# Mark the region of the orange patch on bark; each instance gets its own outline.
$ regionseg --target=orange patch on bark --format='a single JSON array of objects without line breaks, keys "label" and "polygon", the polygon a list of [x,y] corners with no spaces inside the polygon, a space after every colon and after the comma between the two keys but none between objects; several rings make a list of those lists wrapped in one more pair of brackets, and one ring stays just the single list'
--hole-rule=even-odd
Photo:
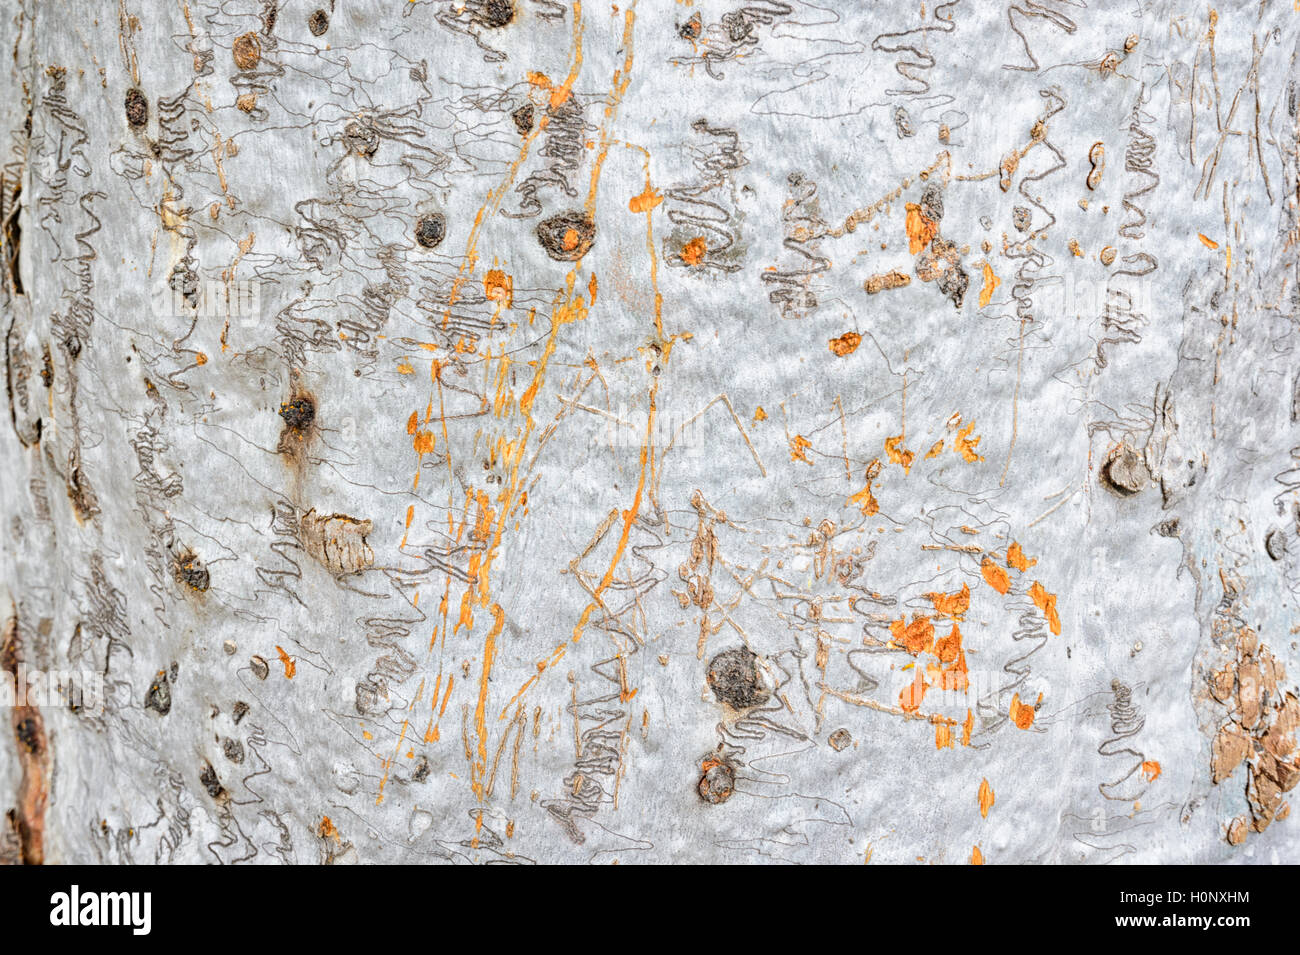
[{"label": "orange patch on bark", "polygon": [[962,650],[962,637],[956,624],[954,624],[949,635],[938,640],[934,645],[934,653],[943,664],[950,664],[958,660]]},{"label": "orange patch on bark", "polygon": [[900,446],[905,435],[900,434],[895,436],[887,437],[884,444],[886,453],[890,461],[901,465],[906,473],[910,473],[910,469],[915,457],[913,452]]},{"label": "orange patch on bark", "polygon": [[996,276],[990,264],[986,262],[983,266],[983,286],[979,295],[979,307],[983,308],[988,305],[996,288],[1001,284],[1001,280]]},{"label": "orange patch on bark", "polygon": [[1008,549],[1006,557],[1006,562],[1008,566],[1022,573],[1038,563],[1037,559],[1033,559],[1027,558],[1018,542],[1012,542]]},{"label": "orange patch on bark", "polygon": [[506,274],[502,269],[492,269],[487,272],[484,281],[485,295],[490,300],[502,303],[507,307],[511,306],[513,297],[513,282],[512,277]]},{"label": "orange patch on bark", "polygon": [[803,461],[811,466],[815,463],[807,457],[806,451],[811,445],[810,441],[801,435],[795,435],[790,442],[790,451],[792,461]]},{"label": "orange patch on bark", "polygon": [[850,497],[848,503],[857,505],[865,516],[872,516],[879,512],[879,504],[873,493],[871,482],[868,482],[864,488]]},{"label": "orange patch on bark", "polygon": [[926,595],[931,601],[938,614],[959,619],[968,611],[970,604],[970,590],[968,585],[963,583],[961,591],[949,594],[945,593],[930,593]]},{"label": "orange patch on bark", "polygon": [[701,265],[708,250],[704,237],[697,237],[692,239],[683,246],[680,252],[681,259],[688,265],[694,267]]},{"label": "orange patch on bark", "polygon": [[850,331],[838,337],[829,340],[829,349],[838,357],[844,357],[854,352],[859,346],[861,342],[861,334]]},{"label": "orange patch on bark", "polygon": [[954,635],[959,639],[956,660],[940,672],[940,685],[943,690],[963,692],[969,688],[968,669],[964,652],[960,646],[960,634],[954,631]]},{"label": "orange patch on bark", "polygon": [[890,624],[891,635],[894,642],[903,647],[911,654],[915,656],[931,648],[934,637],[934,628],[929,618],[925,616],[915,616],[910,624],[905,623],[905,619],[901,617]]},{"label": "orange patch on bark", "polygon": [[924,681],[921,671],[917,670],[913,682],[903,689],[899,696],[900,706],[906,713],[914,713],[919,709],[929,686]]},{"label": "orange patch on bark", "polygon": [[1048,591],[1036,580],[1029,590],[1029,594],[1035,604],[1043,613],[1047,620],[1052,633],[1059,636],[1061,632],[1061,624],[1056,605],[1058,597]]},{"label": "orange patch on bark", "polygon": [[287,679],[294,678],[296,671],[296,665],[284,649],[277,645],[276,648],[280,660],[284,668],[284,674]]},{"label": "orange patch on bark", "polygon": [[1010,718],[1019,729],[1026,730],[1032,726],[1037,712],[1034,707],[1021,703],[1019,696],[1015,694],[1011,703],[1009,711]]},{"label": "orange patch on bark", "polygon": [[652,210],[662,203],[663,199],[647,182],[645,190],[640,194],[631,198],[628,205],[630,211],[634,213],[644,213]]},{"label": "orange patch on bark", "polygon": [[938,224],[926,217],[917,204],[909,202],[906,206],[907,214],[905,224],[906,231],[909,241],[909,252],[914,255],[926,247],[938,232]]},{"label": "orange patch on bark", "polygon": [[995,803],[995,794],[987,779],[983,778],[978,789],[977,796],[980,813],[983,818],[987,818],[989,811]]},{"label": "orange patch on bark", "polygon": [[954,449],[969,463],[984,461],[983,457],[977,453],[976,449],[982,440],[982,436],[975,436],[972,440],[970,437],[976,422],[972,421],[960,429],[954,439]]},{"label": "orange patch on bark", "polygon": [[1009,576],[1005,570],[994,562],[992,558],[985,556],[981,566],[981,573],[986,583],[1000,594],[1004,595],[1008,592],[1010,585]]}]

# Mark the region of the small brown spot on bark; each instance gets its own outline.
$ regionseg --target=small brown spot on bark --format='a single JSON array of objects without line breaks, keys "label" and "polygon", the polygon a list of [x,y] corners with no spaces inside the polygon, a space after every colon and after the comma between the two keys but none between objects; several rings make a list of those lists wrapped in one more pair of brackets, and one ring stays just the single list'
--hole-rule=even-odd
[{"label": "small brown spot on bark", "polygon": [[415,232],[416,241],[423,248],[432,250],[438,247],[444,239],[446,234],[446,224],[445,217],[440,213],[434,213],[422,217],[418,220]]},{"label": "small brown spot on bark", "polygon": [[187,549],[174,558],[173,570],[177,580],[197,593],[207,592],[210,585],[210,574],[200,557],[191,549]]},{"label": "small brown spot on bark", "polygon": [[131,88],[126,93],[124,105],[127,122],[132,128],[139,129],[146,125],[148,118],[148,101],[142,92],[136,88]]},{"label": "small brown spot on bark", "polygon": [[520,135],[527,135],[533,128],[535,120],[535,109],[532,103],[525,103],[514,110],[511,114],[512,121]]},{"label": "small brown spot on bark", "polygon": [[869,294],[876,294],[882,291],[905,287],[910,284],[911,278],[905,273],[896,270],[885,273],[879,273],[868,278],[864,284],[864,290]]},{"label": "small brown spot on bark", "polygon": [[1100,471],[1099,480],[1103,487],[1120,497],[1130,497],[1140,492],[1149,484],[1150,475],[1142,456],[1138,451],[1127,444],[1121,444],[1111,450]]},{"label": "small brown spot on bark", "polygon": [[758,670],[756,655],[746,647],[736,647],[722,652],[713,657],[708,666],[707,681],[717,700],[737,710],[745,709],[765,703],[771,695],[762,684]]},{"label": "small brown spot on bark", "polygon": [[701,768],[702,773],[698,785],[698,793],[705,802],[715,805],[725,802],[733,795],[735,783],[735,772],[733,766],[727,761],[716,756],[709,756],[702,761]]},{"label": "small brown spot on bark", "polygon": [[486,0],[478,8],[475,14],[477,20],[484,25],[491,28],[499,28],[507,26],[515,19],[515,9],[513,0]]},{"label": "small brown spot on bark", "polygon": [[262,53],[260,40],[256,33],[248,32],[236,38],[232,47],[232,55],[235,63],[240,70],[246,71],[253,70],[259,65]]},{"label": "small brown spot on bark", "polygon": [[557,261],[575,262],[583,258],[594,244],[596,229],[594,221],[586,213],[578,211],[568,211],[544,220],[536,228],[537,238],[549,257]]}]

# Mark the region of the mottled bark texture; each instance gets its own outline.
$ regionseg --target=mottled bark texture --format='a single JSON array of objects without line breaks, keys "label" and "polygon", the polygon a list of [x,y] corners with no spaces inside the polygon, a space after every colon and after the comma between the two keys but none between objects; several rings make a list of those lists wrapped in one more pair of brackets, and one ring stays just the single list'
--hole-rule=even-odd
[{"label": "mottled bark texture", "polygon": [[856,0],[619,0],[10,0],[0,12],[0,307],[8,420],[0,428],[0,703],[0,861],[19,863],[1300,861],[1296,824],[1300,473],[1297,14],[1290,3],[863,3]]}]

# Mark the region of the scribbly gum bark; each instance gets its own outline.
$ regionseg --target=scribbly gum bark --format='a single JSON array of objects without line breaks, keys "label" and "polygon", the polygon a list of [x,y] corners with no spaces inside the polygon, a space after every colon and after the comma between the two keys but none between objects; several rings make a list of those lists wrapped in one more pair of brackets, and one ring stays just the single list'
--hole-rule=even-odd
[{"label": "scribbly gum bark", "polygon": [[0,862],[208,863],[561,862],[1300,862],[1300,830],[1289,816],[1300,776],[1300,441],[1300,20],[1285,2],[1213,10],[1176,0],[1137,6],[1055,3],[1041,16],[990,4],[480,0],[11,0],[0,13],[0,312],[5,388],[0,461]]}]

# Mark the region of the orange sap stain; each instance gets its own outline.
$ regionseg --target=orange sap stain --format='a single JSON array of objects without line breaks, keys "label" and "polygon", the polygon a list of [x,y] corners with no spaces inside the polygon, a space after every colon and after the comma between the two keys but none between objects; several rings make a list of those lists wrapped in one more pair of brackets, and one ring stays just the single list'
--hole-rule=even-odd
[{"label": "orange sap stain", "polygon": [[418,453],[422,454],[433,453],[435,446],[435,433],[432,431],[419,431],[414,435],[413,444],[414,450]]},{"label": "orange sap stain", "polygon": [[795,435],[789,444],[792,461],[802,461],[813,467],[814,462],[808,458],[805,452],[811,445],[810,441],[801,435]]},{"label": "orange sap stain", "polygon": [[408,375],[414,373],[414,368],[407,360],[401,360],[396,367],[399,374]]},{"label": "orange sap stain", "polygon": [[954,448],[969,464],[985,460],[975,451],[982,439],[982,436],[976,436],[971,440],[970,436],[976,422],[972,421],[960,429],[954,439]]},{"label": "orange sap stain", "polygon": [[647,183],[645,190],[640,194],[631,198],[628,204],[629,211],[636,213],[644,213],[649,212],[661,204],[663,200],[662,196]]},{"label": "orange sap stain", "polygon": [[570,228],[565,231],[562,242],[565,251],[571,251],[577,247],[580,240],[579,234],[576,229]]},{"label": "orange sap stain", "polygon": [[929,616],[914,616],[910,624],[905,623],[905,618],[901,617],[890,624],[891,637],[894,643],[906,649],[911,655],[916,656],[932,647],[934,638],[934,628]]},{"label": "orange sap stain", "polygon": [[969,861],[971,865],[982,866],[984,863],[984,859],[978,844],[972,848],[972,850]]},{"label": "orange sap stain", "polygon": [[1209,238],[1203,234],[1198,233],[1198,237],[1204,246],[1210,249],[1217,249],[1219,246],[1218,242]]},{"label": "orange sap stain", "polygon": [[1141,768],[1142,772],[1148,782],[1153,782],[1162,774],[1162,769],[1159,761],[1142,761]]},{"label": "orange sap stain", "polygon": [[408,419],[407,426],[407,431],[408,435],[414,435],[418,429],[419,420],[418,411],[413,411]]},{"label": "orange sap stain", "polygon": [[202,352],[198,352],[196,355],[196,363],[201,366],[207,364],[208,358],[206,354]]},{"label": "orange sap stain", "polygon": [[341,838],[337,829],[328,816],[323,816],[318,826],[317,831],[318,836],[323,839],[327,838],[331,838],[338,842]]},{"label": "orange sap stain", "polygon": [[1037,559],[1031,559],[1026,557],[1019,543],[1013,541],[1007,550],[1006,561],[1007,565],[1022,573],[1038,563]]},{"label": "orange sap stain", "polygon": [[979,307],[983,308],[988,305],[997,287],[1001,284],[1001,280],[996,276],[990,264],[985,262],[983,266],[983,285],[979,295]]},{"label": "orange sap stain", "polygon": [[942,690],[963,692],[969,689],[968,668],[964,652],[961,648],[960,643],[961,636],[954,625],[953,631],[946,640],[955,640],[957,648],[955,660],[939,672],[939,684]]},{"label": "orange sap stain", "polygon": [[1000,594],[1004,595],[1008,592],[1010,585],[1009,576],[1005,570],[994,562],[991,557],[985,556],[981,566],[981,573],[986,583]]},{"label": "orange sap stain", "polygon": [[914,713],[919,709],[924,699],[926,691],[929,687],[924,681],[921,670],[917,670],[914,680],[900,692],[899,699],[900,707],[907,713]]},{"label": "orange sap stain", "polygon": [[865,516],[872,516],[879,512],[879,504],[873,493],[871,482],[869,480],[864,488],[850,497],[846,503],[857,505]]},{"label": "orange sap stain", "polygon": [[963,746],[969,746],[973,729],[973,711],[969,709],[963,725],[961,741]]},{"label": "orange sap stain", "polygon": [[926,459],[931,459],[936,457],[941,454],[944,448],[944,442],[941,438],[928,451],[925,456]]},{"label": "orange sap stain", "polygon": [[[596,303],[598,284],[597,276],[594,272],[590,277],[588,284],[588,291],[590,303],[594,307]],[[591,365],[595,365],[594,359],[591,359]]]},{"label": "orange sap stain", "polygon": [[508,307],[512,306],[513,296],[513,278],[500,269],[492,269],[487,272],[484,281],[485,296],[492,301],[498,302]]},{"label": "orange sap stain", "polygon": [[284,674],[287,679],[294,678],[296,670],[296,665],[284,649],[277,645],[276,649],[284,668]]},{"label": "orange sap stain", "polygon": [[983,778],[977,792],[977,796],[980,813],[983,818],[987,818],[989,811],[993,806],[995,802],[995,794],[987,779]]},{"label": "orange sap stain", "polygon": [[958,660],[962,650],[962,637],[956,624],[954,624],[948,636],[941,638],[934,643],[934,654],[943,664],[950,664]]},{"label": "orange sap stain", "polygon": [[874,481],[878,478],[883,466],[879,459],[873,459],[866,467],[864,476],[866,481],[865,488],[851,496],[846,503],[858,505],[864,515],[871,516],[879,512],[879,505],[874,495],[872,487]]},{"label": "orange sap stain", "polygon": [[915,255],[927,246],[938,232],[938,225],[923,214],[918,204],[907,202],[905,227],[909,242],[909,248],[910,254]]},{"label": "orange sap stain", "polygon": [[1035,604],[1042,612],[1046,618],[1052,633],[1059,636],[1061,632],[1061,623],[1057,608],[1057,596],[1048,591],[1036,580],[1029,590],[1029,594]]},{"label": "orange sap stain", "polygon": [[931,601],[938,614],[959,619],[968,611],[970,604],[970,590],[968,585],[964,583],[961,590],[952,594],[931,592],[926,595]]},{"label": "orange sap stain", "polygon": [[757,424],[757,423],[767,420],[767,415],[764,409],[759,405],[753,417],[753,423]]},{"label": "orange sap stain", "polygon": [[953,743],[951,727],[948,723],[937,723],[935,726],[935,744],[936,750],[940,750],[944,748],[953,748]]},{"label": "orange sap stain", "polygon": [[477,797],[481,800],[484,794],[485,776],[487,765],[487,747],[488,733],[486,721],[486,711],[488,695],[489,677],[495,659],[496,641],[503,629],[506,617],[500,605],[493,604],[490,609],[494,619],[493,625],[485,640],[480,680],[479,694],[475,712],[475,721],[477,740],[477,755],[472,768],[472,787]]},{"label": "orange sap stain", "polygon": [[830,351],[838,357],[845,357],[855,351],[861,343],[861,334],[849,331],[840,336],[829,340],[828,344]]},{"label": "orange sap stain", "polygon": [[910,473],[910,468],[914,460],[914,453],[900,445],[904,438],[903,434],[887,437],[884,443],[886,454],[891,463],[896,463],[901,465],[906,473]]},{"label": "orange sap stain", "polygon": [[693,238],[684,245],[680,251],[681,258],[689,266],[699,266],[703,261],[704,257],[708,250],[705,240],[702,236]]},{"label": "orange sap stain", "polygon": [[1010,704],[1009,715],[1014,724],[1021,730],[1028,730],[1032,725],[1036,715],[1035,707],[1021,703],[1019,696],[1015,694]]}]

